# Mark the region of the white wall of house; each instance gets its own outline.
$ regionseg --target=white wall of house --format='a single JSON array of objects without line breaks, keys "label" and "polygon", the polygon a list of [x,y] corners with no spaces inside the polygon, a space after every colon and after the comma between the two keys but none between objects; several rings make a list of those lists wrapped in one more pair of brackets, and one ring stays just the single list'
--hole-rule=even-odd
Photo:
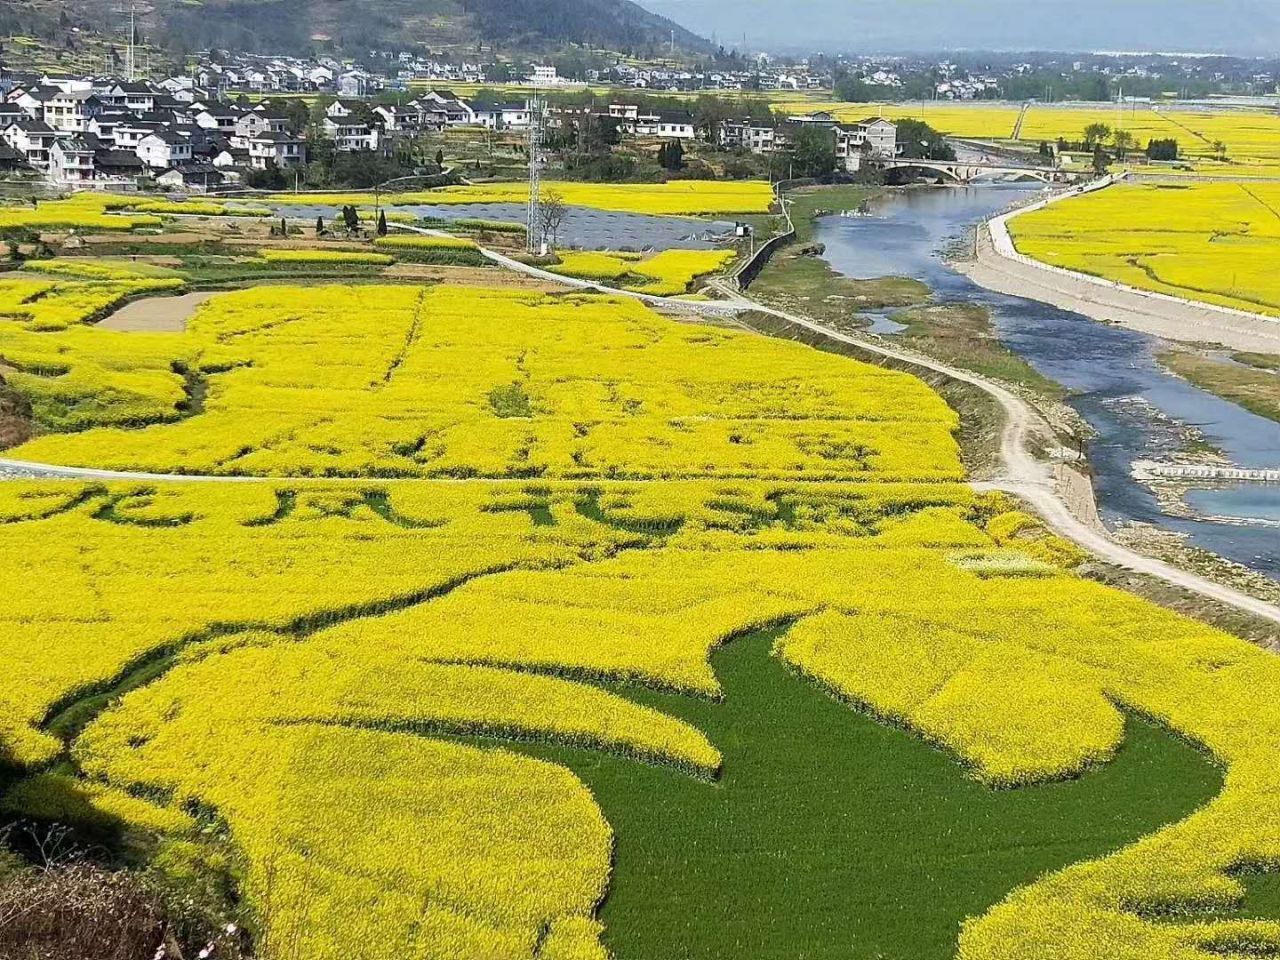
[{"label": "white wall of house", "polygon": [[136,150],[137,155],[145,164],[153,169],[165,169],[183,163],[191,162],[193,155],[192,145],[188,142],[172,142],[159,136],[152,134],[143,138],[138,144]]}]

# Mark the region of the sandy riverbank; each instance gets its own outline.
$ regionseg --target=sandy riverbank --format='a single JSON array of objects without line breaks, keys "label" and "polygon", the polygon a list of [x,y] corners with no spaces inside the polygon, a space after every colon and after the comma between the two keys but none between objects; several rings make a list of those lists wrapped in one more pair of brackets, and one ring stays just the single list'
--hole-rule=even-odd
[{"label": "sandy riverbank", "polygon": [[955,262],[952,266],[979,285],[999,293],[1036,300],[1104,322],[1113,323],[1166,339],[1192,343],[1216,343],[1231,349],[1267,353],[1280,353],[1280,320],[1235,316],[1203,308],[1194,303],[1152,298],[1141,294],[1092,283],[1088,279],[1037,268],[1002,256],[994,250],[987,228],[978,228],[977,258]]}]

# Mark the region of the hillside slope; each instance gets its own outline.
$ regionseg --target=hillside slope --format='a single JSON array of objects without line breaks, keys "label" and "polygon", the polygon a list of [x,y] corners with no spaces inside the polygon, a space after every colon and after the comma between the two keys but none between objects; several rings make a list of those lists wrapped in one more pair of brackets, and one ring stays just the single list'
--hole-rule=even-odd
[{"label": "hillside slope", "polygon": [[[473,49],[478,44],[533,50],[570,43],[585,44],[624,52],[653,53],[669,44],[673,36],[678,48],[693,51],[709,49],[708,42],[664,17],[650,13],[630,0],[203,0],[140,0],[133,4],[142,33],[170,49],[189,51],[212,47],[248,52],[304,53],[320,45],[348,52],[416,47]],[[0,0],[0,23],[39,32],[38,21],[72,23],[124,38],[130,4],[120,0]]]}]

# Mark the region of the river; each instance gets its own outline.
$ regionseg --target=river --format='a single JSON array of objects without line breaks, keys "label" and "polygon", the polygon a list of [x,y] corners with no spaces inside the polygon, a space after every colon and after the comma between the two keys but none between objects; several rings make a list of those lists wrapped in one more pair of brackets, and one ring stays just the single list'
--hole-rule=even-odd
[{"label": "river", "polygon": [[[937,300],[978,302],[990,309],[1000,339],[1040,372],[1072,391],[1069,401],[1097,433],[1088,450],[1100,512],[1109,526],[1138,521],[1186,535],[1190,542],[1280,581],[1280,485],[1220,485],[1192,491],[1185,500],[1196,516],[1176,516],[1163,509],[1151,490],[1131,477],[1132,462],[1142,459],[1164,460],[1177,451],[1189,426],[1236,465],[1244,467],[1280,467],[1280,425],[1197,388],[1162,369],[1154,357],[1160,342],[1150,336],[1103,324],[1045,304],[987,291],[945,265],[943,253],[966,240],[974,226],[1043,188],[1018,184],[994,185],[896,192],[874,204],[871,217],[825,217],[817,224],[816,239],[826,245],[825,257],[834,270],[850,277],[910,276],[928,284]],[[877,330],[892,339],[893,324],[877,318]]]}]

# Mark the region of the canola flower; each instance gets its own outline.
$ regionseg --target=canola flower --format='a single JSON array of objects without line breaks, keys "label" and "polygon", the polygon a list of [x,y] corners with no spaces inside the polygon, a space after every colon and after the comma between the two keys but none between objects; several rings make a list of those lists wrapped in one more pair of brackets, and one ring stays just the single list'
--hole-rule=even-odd
[{"label": "canola flower", "polygon": [[691,250],[671,249],[646,258],[637,254],[569,251],[560,254],[560,262],[548,269],[568,276],[616,284],[625,289],[661,296],[673,296],[685,293],[696,278],[721,270],[735,257],[733,250]]},{"label": "canola flower", "polygon": [[1024,112],[1022,105],[982,103],[870,103],[823,102],[779,99],[771,106],[776,116],[786,117],[826,110],[841,122],[857,122],[872,116],[896,121],[907,119],[921,120],[948,136],[1010,141],[1018,130],[1021,142],[1033,144],[1058,141],[1079,142],[1087,125],[1099,123],[1131,133],[1140,151],[1151,139],[1177,139],[1182,154],[1201,163],[1215,156],[1215,143],[1226,143],[1232,160],[1272,162],[1280,158],[1280,121],[1273,112],[1257,110],[1203,111],[1169,109],[1151,105],[1126,105],[1123,110],[1105,106],[1058,104],[1030,104]]},{"label": "canola flower", "polygon": [[0,206],[0,229],[71,229],[117,231],[129,231],[139,227],[159,226],[162,221],[157,215],[139,213],[109,213],[130,205],[130,199],[85,192],[81,192],[65,200],[39,201],[33,206]]},{"label": "canola flower", "polygon": [[[117,334],[82,328],[51,336],[0,325],[0,359],[26,372],[13,385],[30,396],[48,395],[74,410],[74,427],[178,420],[188,378],[207,382],[201,413],[170,423],[43,436],[19,447],[14,456],[36,461],[152,472],[294,476],[609,477],[750,476],[942,481],[960,479],[955,414],[925,385],[902,374],[748,334],[685,325],[662,319],[641,304],[598,295],[555,296],[450,286],[264,287],[218,296],[203,304],[182,335]],[[51,401],[46,422],[58,428],[66,419]],[[97,389],[104,381],[118,385],[115,393]]]},{"label": "canola flower", "polygon": [[[42,437],[18,450],[32,459],[189,471],[472,477],[470,484],[333,483],[292,479],[253,484],[13,482],[0,487],[0,754],[32,775],[5,794],[7,809],[194,838],[188,805],[216,810],[245,864],[242,894],[258,915],[259,943],[294,943],[301,960],[483,957],[604,960],[596,909],[608,886],[613,837],[591,794],[568,770],[503,748],[520,738],[568,743],[709,776],[720,759],[695,728],[583,680],[608,677],[711,698],[722,695],[708,658],[716,647],[753,628],[785,626],[774,654],[851,702],[939,743],[989,785],[1010,788],[1076,775],[1119,749],[1128,708],[1202,745],[1227,769],[1223,794],[1195,814],[1112,855],[1037,879],[962,928],[961,960],[1196,960],[1280,950],[1280,923],[1223,918],[1243,897],[1241,872],[1280,864],[1280,793],[1273,654],[1068,572],[1080,555],[1003,499],[962,487],[952,413],[921,383],[899,374],[736,332],[676,324],[619,298],[431,287],[260,288],[211,299],[182,335],[111,334],[79,323],[46,331],[21,310],[49,301],[70,313],[80,292],[49,276],[0,288],[0,355],[23,374],[67,391],[60,401],[88,427],[134,404],[177,415],[187,377],[205,377],[204,411],[177,423]],[[58,724],[63,706],[115,682],[143,659],[158,665],[154,680],[116,700],[80,733]]]},{"label": "canola flower", "polygon": [[163,215],[180,215],[214,217],[269,217],[273,212],[268,208],[257,206],[234,205],[209,201],[141,200],[128,205],[129,210],[144,213]]},{"label": "canola flower", "polygon": [[[770,184],[759,181],[703,181],[681,180],[658,184],[607,184],[564,182],[543,185],[546,190],[554,187],[568,205],[611,211],[659,215],[695,216],[699,215],[768,213],[774,200]],[[527,202],[527,185],[519,182],[506,182],[451,187],[386,195],[382,202],[404,205],[421,204],[470,204],[508,202],[523,203]],[[375,197],[370,193],[324,195],[325,202],[334,205],[372,205]],[[268,201],[278,204],[313,204],[316,196],[302,193],[272,195]]]},{"label": "canola flower", "polygon": [[55,257],[46,259],[28,260],[21,266],[24,272],[73,277],[82,279],[111,281],[144,278],[181,278],[179,271],[147,263],[128,260],[91,257]]},{"label": "canola flower", "polygon": [[1148,290],[1234,308],[1280,316],[1280,283],[1271,267],[1280,248],[1280,187],[1266,183],[1198,183],[1175,185],[1124,184],[1060,203],[1010,220],[1010,228],[1019,251],[1047,263]]},{"label": "canola flower", "polygon": [[[96,498],[126,497],[105,513],[81,484],[0,487],[0,577],[12,583],[52,569],[94,617],[65,621],[66,596],[31,595],[10,610],[0,660],[22,683],[0,695],[0,718],[24,712],[28,724],[4,729],[5,748],[33,764],[58,748],[34,727],[50,699],[92,678],[80,671],[89,650],[120,665],[139,655],[140,630],[115,617],[132,609],[155,645],[186,637],[185,653],[169,673],[104,713],[73,745],[76,764],[110,795],[76,798],[75,784],[32,781],[27,797],[71,811],[82,805],[170,833],[187,827],[165,813],[191,799],[217,808],[249,863],[245,894],[271,900],[272,938],[298,938],[302,957],[489,954],[532,957],[541,931],[562,939],[567,956],[601,956],[593,908],[607,886],[610,832],[583,786],[561,769],[493,747],[492,735],[557,739],[695,767],[715,764],[714,751],[690,728],[575,681],[581,674],[634,679],[715,697],[719,688],[707,662],[713,647],[757,625],[789,623],[775,654],[858,704],[943,744],[989,782],[1010,787],[1074,774],[1113,755],[1124,732],[1121,707],[1141,711],[1203,744],[1228,768],[1224,793],[1201,811],[1113,855],[1041,878],[964,927],[958,950],[965,960],[1037,957],[1205,958],[1230,947],[1258,950],[1280,943],[1280,924],[1226,919],[1171,923],[1148,915],[1184,904],[1229,908],[1242,893],[1237,867],[1275,862],[1276,739],[1265,720],[1280,668],[1268,652],[1052,566],[1039,578],[972,573],[956,556],[1004,555],[1007,545],[1048,536],[1001,502],[953,485],[787,485],[748,481],[391,487],[386,503],[363,487],[174,487],[150,494],[134,485],[108,485]],[[312,620],[309,632],[269,629],[322,597],[331,610],[355,596],[386,596],[398,577],[409,591],[449,582],[433,599]],[[137,576],[144,568],[173,594],[199,587],[217,569],[223,602],[157,608]],[[200,614],[227,622],[229,602],[253,617],[242,632],[201,638]],[[173,804],[132,808],[114,797],[140,788]],[[468,554],[473,577],[447,572],[450,554]],[[40,629],[59,630],[58,658]]]},{"label": "canola flower", "polygon": [[551,271],[578,278],[608,282],[620,280],[636,268],[636,263],[640,258],[639,254],[619,253],[607,253],[592,251],[567,251],[559,254],[559,263],[547,268]]}]

